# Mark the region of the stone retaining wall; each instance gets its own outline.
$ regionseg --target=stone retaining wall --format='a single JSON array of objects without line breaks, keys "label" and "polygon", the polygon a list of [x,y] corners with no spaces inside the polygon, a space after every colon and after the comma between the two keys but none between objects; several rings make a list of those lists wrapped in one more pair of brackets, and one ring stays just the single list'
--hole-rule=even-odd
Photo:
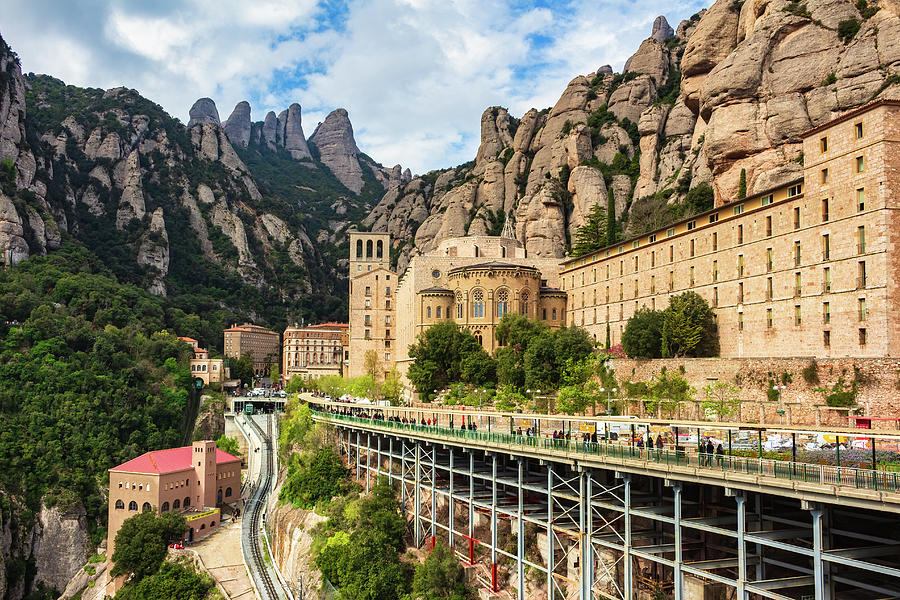
[{"label": "stone retaining wall", "polygon": [[[613,359],[611,363],[618,381],[648,381],[664,368],[670,373],[680,373],[695,390],[694,401],[681,406],[676,418],[703,418],[700,402],[704,397],[703,388],[714,380],[730,382],[740,388],[741,407],[740,420],[750,422],[779,423],[778,401],[769,401],[766,391],[771,385],[770,380],[787,383],[782,395],[785,424],[848,425],[847,413],[873,417],[900,418],[900,358],[869,359],[851,358],[814,359],[798,357],[794,358],[701,358],[647,360]],[[826,405],[824,389],[830,389],[842,377],[847,389],[855,381],[858,389],[857,406],[853,408],[834,408]],[[815,361],[818,383],[807,381],[802,374]],[[644,416],[642,401],[629,401],[628,413]]]}]

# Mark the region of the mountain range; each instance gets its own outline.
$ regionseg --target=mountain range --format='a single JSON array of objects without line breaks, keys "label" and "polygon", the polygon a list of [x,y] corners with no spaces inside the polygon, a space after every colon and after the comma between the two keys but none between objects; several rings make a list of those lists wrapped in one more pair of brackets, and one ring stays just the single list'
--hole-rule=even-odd
[{"label": "mountain range", "polygon": [[398,166],[387,169],[358,149],[347,110],[337,108],[305,138],[300,104],[252,122],[250,103],[240,101],[223,123],[212,99],[198,99],[185,126],[135,90],[77,88],[46,75],[22,74],[16,55],[0,41],[0,179],[0,251],[9,265],[74,240],[101,256],[119,278],[193,307],[226,307],[230,315],[280,327],[290,320],[345,319],[346,231],[355,228],[392,233],[392,259],[401,272],[413,254],[428,251],[449,236],[498,232],[508,218],[531,255],[562,257],[571,251],[574,237],[596,203],[605,208],[619,238],[659,227],[718,202],[735,200],[743,176],[748,194],[793,179],[803,164],[798,133],[876,98],[900,95],[900,24],[897,0],[825,0],[802,3],[783,0],[721,0],[672,28],[662,16],[619,74],[607,65],[572,79],[554,106],[515,117],[502,107],[487,107],[481,118],[481,142],[473,162],[416,176]]}]

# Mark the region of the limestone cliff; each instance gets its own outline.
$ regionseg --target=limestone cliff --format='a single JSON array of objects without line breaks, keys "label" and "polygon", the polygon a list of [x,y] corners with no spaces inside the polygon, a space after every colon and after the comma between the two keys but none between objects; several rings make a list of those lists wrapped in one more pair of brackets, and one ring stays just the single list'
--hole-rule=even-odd
[{"label": "limestone cliff", "polygon": [[879,97],[900,97],[900,4],[894,0],[852,2],[848,0],[814,0],[804,4],[782,0],[719,0],[709,8],[680,23],[674,31],[663,16],[654,21],[651,33],[617,75],[607,66],[572,80],[552,108],[528,111],[518,120],[502,107],[487,108],[481,118],[481,143],[473,162],[448,171],[436,171],[389,190],[362,225],[392,234],[401,270],[413,253],[431,250],[447,236],[498,231],[508,217],[515,223],[516,234],[532,255],[562,257],[594,204],[613,210],[624,236],[663,226],[685,212],[666,209],[681,204],[691,189],[710,184],[718,204],[736,199],[740,172],[745,170],[750,194],[795,178],[802,165],[799,133]]}]

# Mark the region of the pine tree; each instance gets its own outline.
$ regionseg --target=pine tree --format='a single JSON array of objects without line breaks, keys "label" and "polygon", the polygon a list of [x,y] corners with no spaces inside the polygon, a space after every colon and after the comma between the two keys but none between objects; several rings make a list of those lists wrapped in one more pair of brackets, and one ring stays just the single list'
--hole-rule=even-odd
[{"label": "pine tree", "polygon": [[746,197],[747,189],[747,178],[746,169],[742,168],[740,172],[739,183],[738,195],[738,199],[743,199]]},{"label": "pine tree", "polygon": [[586,223],[576,231],[575,237],[575,241],[572,252],[574,256],[580,256],[597,250],[607,245],[607,211],[597,202],[591,209],[587,216]]}]

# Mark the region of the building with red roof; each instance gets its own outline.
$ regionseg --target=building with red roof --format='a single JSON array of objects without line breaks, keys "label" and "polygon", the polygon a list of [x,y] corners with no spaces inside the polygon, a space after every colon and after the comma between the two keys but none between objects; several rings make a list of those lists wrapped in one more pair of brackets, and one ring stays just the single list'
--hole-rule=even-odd
[{"label": "building with red roof", "polygon": [[241,472],[241,459],[218,449],[214,441],[198,441],[189,446],[149,452],[110,469],[108,541],[108,557],[113,555],[115,537],[124,520],[140,512],[152,511],[158,514],[169,511],[183,513],[191,529],[186,537],[190,540],[199,539],[214,530],[220,523],[220,506],[236,502],[240,499]]}]

